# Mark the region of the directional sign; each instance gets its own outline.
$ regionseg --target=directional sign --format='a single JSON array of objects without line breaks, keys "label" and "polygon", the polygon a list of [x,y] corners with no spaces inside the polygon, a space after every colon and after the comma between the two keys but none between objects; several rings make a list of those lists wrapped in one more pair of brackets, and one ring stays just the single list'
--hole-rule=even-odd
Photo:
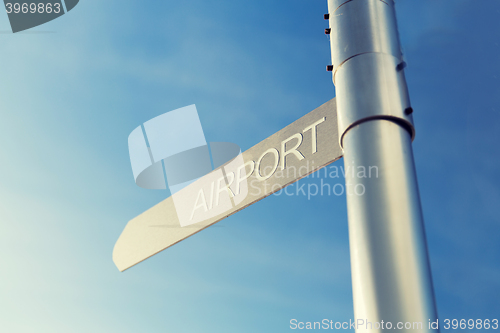
[{"label": "directional sign", "polygon": [[243,153],[219,168],[204,176],[130,221],[122,233],[115,246],[113,253],[113,259],[119,270],[123,271],[165,249],[276,192],[342,157],[342,151],[339,144],[337,124],[336,99],[332,99]]}]

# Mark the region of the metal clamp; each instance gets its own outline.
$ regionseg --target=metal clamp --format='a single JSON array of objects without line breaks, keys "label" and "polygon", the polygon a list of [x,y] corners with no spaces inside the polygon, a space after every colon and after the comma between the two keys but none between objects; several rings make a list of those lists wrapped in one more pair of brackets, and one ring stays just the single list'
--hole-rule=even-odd
[{"label": "metal clamp", "polygon": [[331,32],[330,37],[332,53],[333,79],[336,88],[339,124],[340,144],[343,148],[343,135],[351,128],[362,122],[377,119],[385,119],[399,123],[409,131],[413,140],[415,133],[411,112],[407,111],[411,109],[402,63],[404,63],[400,46],[393,0],[328,0],[330,13],[329,20]]}]

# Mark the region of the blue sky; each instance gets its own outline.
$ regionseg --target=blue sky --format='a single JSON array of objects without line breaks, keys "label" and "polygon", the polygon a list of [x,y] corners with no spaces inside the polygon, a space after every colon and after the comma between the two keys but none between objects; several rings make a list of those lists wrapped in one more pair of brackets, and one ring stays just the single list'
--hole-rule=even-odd
[{"label": "blue sky", "polygon": [[[137,126],[159,114],[195,103],[208,141],[233,141],[246,150],[336,95],[326,65],[330,63],[329,40],[322,32],[327,25],[322,16],[327,10],[326,1],[164,1],[160,2],[83,0],[70,13],[25,33],[11,34],[6,14],[0,15],[0,106],[1,124],[0,137],[0,331],[9,333],[124,332],[288,332],[290,319],[316,321],[326,318],[341,322],[353,318],[345,197],[272,196],[120,274],[111,260],[113,246],[128,221],[165,198],[166,192],[141,189],[134,182],[127,149],[127,136]],[[500,270],[500,145],[500,29],[498,25],[500,2],[493,0],[458,0],[424,1],[402,0],[396,2],[400,33],[408,66],[406,70],[417,132],[414,147],[439,318],[490,319],[499,318]],[[342,183],[344,179],[329,179],[332,183]]]}]

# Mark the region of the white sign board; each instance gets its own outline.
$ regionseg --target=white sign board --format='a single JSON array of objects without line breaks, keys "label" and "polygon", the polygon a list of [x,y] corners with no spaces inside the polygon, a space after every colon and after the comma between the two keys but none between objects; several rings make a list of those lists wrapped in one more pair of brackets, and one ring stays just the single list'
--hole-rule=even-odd
[{"label": "white sign board", "polygon": [[120,272],[136,264],[239,211],[342,157],[342,151],[339,145],[335,99],[334,98],[243,153],[219,168],[204,176],[130,221],[122,233],[115,246],[113,253],[113,259]]}]

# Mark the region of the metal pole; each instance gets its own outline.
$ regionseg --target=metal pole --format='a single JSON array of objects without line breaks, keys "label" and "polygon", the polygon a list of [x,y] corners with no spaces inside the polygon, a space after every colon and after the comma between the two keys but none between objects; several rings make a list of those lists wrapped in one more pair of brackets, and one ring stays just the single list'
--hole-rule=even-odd
[{"label": "metal pole", "polygon": [[330,29],[325,31],[331,35],[333,78],[336,90],[340,143],[344,151],[354,307],[356,332],[392,332],[396,329],[406,332],[439,332],[433,324],[437,318],[420,202],[411,143],[414,136],[412,113],[403,70],[405,66],[401,52],[393,0],[328,0]]}]

